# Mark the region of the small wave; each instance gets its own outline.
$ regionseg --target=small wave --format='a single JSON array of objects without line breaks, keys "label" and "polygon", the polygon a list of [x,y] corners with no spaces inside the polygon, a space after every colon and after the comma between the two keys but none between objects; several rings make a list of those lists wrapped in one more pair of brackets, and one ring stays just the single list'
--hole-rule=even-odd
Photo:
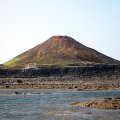
[{"label": "small wave", "polygon": [[61,116],[65,115],[63,116],[74,115],[80,115],[82,113],[79,112],[75,112],[65,111],[61,113],[55,113],[54,115]]},{"label": "small wave", "polygon": [[23,95],[43,95],[45,93],[23,93]]}]

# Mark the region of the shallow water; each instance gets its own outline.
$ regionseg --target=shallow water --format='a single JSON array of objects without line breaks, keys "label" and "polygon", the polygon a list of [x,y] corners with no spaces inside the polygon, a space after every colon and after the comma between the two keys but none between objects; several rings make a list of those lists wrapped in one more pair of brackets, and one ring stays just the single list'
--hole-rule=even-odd
[{"label": "shallow water", "polygon": [[[0,120],[120,120],[120,110],[107,110],[95,109],[78,107],[74,107],[70,105],[71,102],[84,101],[97,98],[98,99],[102,97],[113,97],[120,96],[120,91],[84,91],[68,90],[64,90],[36,89],[11,89],[7,89],[5,90],[0,90]],[[13,93],[18,91],[18,94]]]}]

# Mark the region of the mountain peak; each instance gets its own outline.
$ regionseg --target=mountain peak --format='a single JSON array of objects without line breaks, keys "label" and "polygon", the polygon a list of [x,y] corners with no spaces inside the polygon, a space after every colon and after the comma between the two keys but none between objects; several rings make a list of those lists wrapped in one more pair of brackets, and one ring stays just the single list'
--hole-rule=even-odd
[{"label": "mountain peak", "polygon": [[73,43],[76,41],[74,39],[68,36],[53,36],[46,41],[46,42],[55,43],[60,43],[58,42],[62,43],[62,41],[64,45],[65,44],[72,42]]},{"label": "mountain peak", "polygon": [[65,36],[57,35],[55,36],[53,36],[48,39],[60,40],[64,40],[73,39],[71,37],[64,35]]},{"label": "mountain peak", "polygon": [[107,56],[103,54],[102,54],[95,50],[85,46],[82,44],[78,42],[74,39],[68,36],[62,36],[58,35],[60,36],[53,36],[44,42],[25,52],[19,55],[13,59],[5,63],[5,65],[14,67],[17,66],[23,67],[27,64],[32,63],[36,63],[37,65],[48,64],[66,65],[78,63],[78,64],[85,63],[101,63],[114,64],[120,62]]},{"label": "mountain peak", "polygon": [[60,36],[53,36],[46,41],[41,45],[45,46],[50,48],[49,49],[53,47],[53,50],[55,48],[60,50],[61,49],[74,48],[78,49],[81,48],[81,49],[85,47],[85,46],[78,42],[74,39],[72,37],[66,36],[62,36],[58,35]]},{"label": "mountain peak", "polygon": [[74,42],[72,43],[78,42],[76,40],[71,37],[67,36],[62,36],[58,35],[60,36],[53,36],[46,41],[49,41],[54,42],[52,41],[61,42],[67,42],[65,43],[70,42]]}]

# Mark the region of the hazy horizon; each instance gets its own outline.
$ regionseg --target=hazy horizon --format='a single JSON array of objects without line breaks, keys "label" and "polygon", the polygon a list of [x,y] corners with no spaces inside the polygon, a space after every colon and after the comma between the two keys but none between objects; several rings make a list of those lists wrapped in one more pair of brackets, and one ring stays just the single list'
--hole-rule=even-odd
[{"label": "hazy horizon", "polygon": [[120,40],[119,41],[120,35],[120,1],[118,0],[61,0],[22,0],[18,1],[14,0],[8,1],[10,0],[0,0],[0,58],[0,63],[3,63],[11,59],[29,49],[43,42],[51,37],[55,35],[65,35],[69,36],[73,38],[79,42],[104,54],[115,59],[120,60],[120,54],[119,50]]}]

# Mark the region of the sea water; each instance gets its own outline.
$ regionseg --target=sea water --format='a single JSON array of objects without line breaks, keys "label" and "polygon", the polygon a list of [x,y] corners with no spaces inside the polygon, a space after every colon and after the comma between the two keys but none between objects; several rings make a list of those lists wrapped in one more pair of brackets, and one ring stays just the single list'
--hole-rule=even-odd
[{"label": "sea water", "polygon": [[0,92],[0,120],[120,120],[120,110],[108,110],[92,108],[76,107],[70,105],[70,103],[75,102],[85,101],[93,99],[98,99],[104,97],[116,97],[120,96],[120,91],[113,90],[111,91],[86,91],[68,90],[64,90],[44,89],[1,89]]}]

